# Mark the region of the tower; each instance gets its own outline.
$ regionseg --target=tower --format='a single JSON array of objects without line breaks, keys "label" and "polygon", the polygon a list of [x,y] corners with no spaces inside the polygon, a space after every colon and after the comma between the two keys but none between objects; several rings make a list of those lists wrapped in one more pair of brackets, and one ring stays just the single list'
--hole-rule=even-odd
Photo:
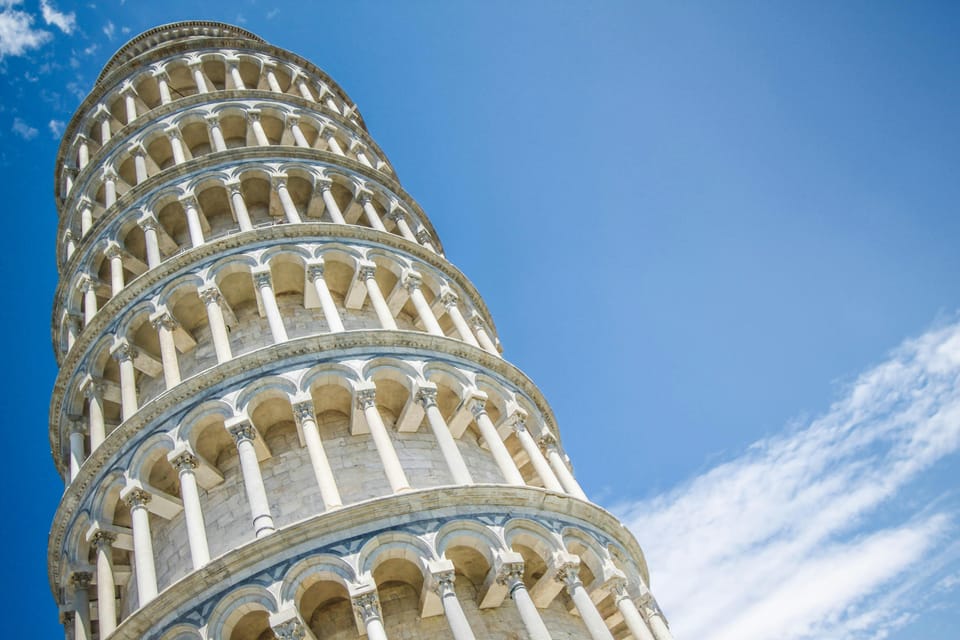
[{"label": "tower", "polygon": [[428,217],[400,184],[389,161],[369,135],[355,104],[316,66],[233,25],[186,21],[159,27],[133,38],[112,57],[67,128],[57,161],[55,189],[60,219],[57,254],[60,277],[53,317],[53,341],[59,367],[50,409],[51,451],[67,486],[51,526],[48,571],[68,638],[259,640],[274,638],[568,638],[669,640],[669,630],[649,591],[646,565],[637,542],[613,516],[589,501],[572,475],[550,407],[530,379],[501,356],[493,321],[477,290],[447,259]]}]

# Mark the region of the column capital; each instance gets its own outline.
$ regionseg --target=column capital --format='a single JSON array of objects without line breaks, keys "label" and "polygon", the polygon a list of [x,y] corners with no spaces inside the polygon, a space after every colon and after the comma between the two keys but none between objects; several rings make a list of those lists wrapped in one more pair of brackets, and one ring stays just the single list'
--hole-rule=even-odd
[{"label": "column capital", "polygon": [[117,534],[113,532],[97,528],[91,531],[88,537],[89,542],[98,550],[109,551],[117,538]]},{"label": "column capital", "polygon": [[270,179],[271,185],[274,189],[278,189],[282,187],[286,188],[287,184],[288,176],[284,175],[271,175]]},{"label": "column capital", "polygon": [[140,487],[134,486],[127,486],[121,493],[121,498],[128,506],[131,510],[136,508],[145,506],[152,498],[152,494]]},{"label": "column capital", "polygon": [[119,362],[133,359],[137,354],[136,348],[125,339],[121,339],[116,341],[110,349],[111,356]]},{"label": "column capital", "polygon": [[548,431],[542,434],[537,441],[539,446],[544,453],[546,453],[551,450],[557,448],[558,442],[555,436]]},{"label": "column capital", "polygon": [[183,449],[184,450],[173,450],[168,456],[168,460],[173,467],[178,473],[184,471],[191,471],[197,469],[200,464],[199,458],[191,451]]},{"label": "column capital", "polygon": [[250,122],[259,121],[262,111],[258,109],[247,109],[245,112],[245,118]]},{"label": "column capital", "polygon": [[219,122],[220,116],[216,113],[211,113],[213,114],[208,114],[204,116],[204,121],[207,123],[208,127],[219,127]]},{"label": "column capital", "polygon": [[445,308],[449,309],[449,308],[455,307],[460,297],[452,290],[448,288],[444,288],[441,293],[441,302]]},{"label": "column capital", "polygon": [[276,70],[277,66],[276,62],[272,60],[261,60],[261,68],[267,70]]},{"label": "column capital", "polygon": [[94,108],[93,113],[93,118],[96,120],[100,120],[104,118],[112,118],[112,115],[106,105],[100,103]]},{"label": "column capital", "polygon": [[358,266],[358,273],[363,280],[368,280],[375,277],[376,268],[376,264],[372,262],[361,262]]},{"label": "column capital", "polygon": [[405,210],[398,206],[391,208],[385,215],[384,217],[389,220],[396,222],[402,219],[404,220],[408,219],[408,214]]},{"label": "column capital", "polygon": [[300,116],[296,114],[287,114],[285,117],[285,124],[291,128],[298,125],[300,120]]},{"label": "column capital", "polygon": [[426,387],[422,387],[416,392],[415,401],[422,405],[425,409],[431,406],[436,406],[437,396],[438,391],[436,388]]},{"label": "column capital", "polygon": [[135,89],[132,83],[126,80],[121,87],[118,92],[122,96],[127,97],[127,95],[135,95],[136,93]]},{"label": "column capital", "polygon": [[101,380],[88,375],[87,375],[81,384],[81,389],[85,397],[89,399],[101,399],[104,391],[104,386]]},{"label": "column capital", "polygon": [[132,155],[140,157],[146,155],[146,151],[141,142],[133,142],[128,147],[128,152]]},{"label": "column capital", "polygon": [[303,640],[307,638],[307,634],[306,629],[302,623],[296,619],[289,619],[273,624],[271,628],[274,634],[278,640]]},{"label": "column capital", "polygon": [[171,125],[163,129],[163,132],[167,135],[172,138],[182,139],[182,135],[180,129],[175,125]]},{"label": "column capital", "polygon": [[355,196],[362,206],[364,206],[369,203],[373,201],[373,195],[370,191],[364,190],[360,190]]},{"label": "column capital", "polygon": [[256,269],[251,271],[251,276],[257,288],[272,287],[272,275],[269,268],[265,268],[261,269]]},{"label": "column capital", "polygon": [[157,79],[161,79],[165,81],[169,81],[169,76],[165,66],[161,65],[153,68],[150,72],[153,77]]},{"label": "column capital", "polygon": [[163,307],[154,312],[149,316],[149,320],[155,329],[160,330],[161,328],[172,331],[178,327],[179,323],[172,315],[167,308]]},{"label": "column capital", "polygon": [[374,590],[354,596],[351,599],[355,611],[364,623],[374,619],[381,619],[381,613],[379,600],[377,592]]},{"label": "column capital", "polygon": [[77,433],[82,435],[86,435],[88,431],[88,426],[86,422],[82,417],[77,416],[73,416],[67,419],[67,425],[69,433]]},{"label": "column capital", "polygon": [[198,295],[205,304],[219,303],[222,298],[222,294],[217,286],[213,285],[210,285],[205,287],[198,289]]},{"label": "column capital", "polygon": [[316,262],[307,263],[306,268],[306,274],[309,281],[311,282],[324,277],[324,265],[322,258]]},{"label": "column capital", "polygon": [[518,433],[527,431],[526,424],[526,413],[520,410],[518,410],[508,416],[506,423],[512,430]]},{"label": "column capital", "polygon": [[315,420],[314,405],[313,401],[310,399],[295,402],[291,405],[297,426],[301,426],[305,420]]},{"label": "column capital", "polygon": [[363,409],[375,407],[376,399],[376,389],[372,387],[368,388],[358,389],[355,393],[357,403],[359,408]]},{"label": "column capital", "polygon": [[184,208],[184,209],[191,208],[198,209],[199,207],[198,201],[196,196],[192,193],[188,193],[179,197],[179,201]]},{"label": "column capital", "polygon": [[103,167],[101,174],[104,180],[114,180],[117,178],[117,174],[113,167],[109,165]]},{"label": "column capital", "polygon": [[241,418],[225,426],[227,431],[235,440],[238,445],[244,441],[254,441],[257,437],[257,431],[249,420]]},{"label": "column capital", "polygon": [[315,186],[318,189],[322,191],[328,191],[332,188],[333,184],[332,180],[328,178],[321,178],[316,181]]},{"label": "column capital", "polygon": [[413,271],[407,271],[403,276],[402,284],[407,291],[412,293],[413,291],[421,288],[422,284],[422,277],[420,273]]},{"label": "column capital", "polygon": [[90,291],[95,289],[96,283],[93,277],[89,274],[83,273],[78,278],[76,286],[79,291],[84,292]]},{"label": "column capital", "polygon": [[122,249],[118,243],[111,241],[107,245],[103,255],[109,259],[120,258],[123,252]]},{"label": "column capital", "polygon": [[65,610],[60,612],[59,617],[61,625],[68,626],[74,624],[75,612],[72,610]]},{"label": "column capital", "polygon": [[474,416],[476,418],[486,413],[486,405],[487,399],[475,396],[467,399],[467,408]]},{"label": "column capital", "polygon": [[225,189],[229,191],[231,195],[239,194],[242,195],[242,182],[238,179],[230,179],[224,181],[223,185]]},{"label": "column capital", "polygon": [[557,581],[563,583],[569,592],[582,585],[579,576],[580,562],[578,558],[574,561],[567,561],[559,566],[554,577]]},{"label": "column capital", "polygon": [[70,574],[69,583],[74,589],[85,589],[91,584],[93,577],[91,572],[87,571],[75,571]]},{"label": "column capital", "polygon": [[415,236],[420,243],[432,243],[432,238],[429,232],[425,228],[421,227],[421,228],[417,230]]},{"label": "column capital", "polygon": [[443,571],[435,572],[431,574],[431,582],[430,587],[432,591],[441,597],[447,594],[454,592],[455,570],[445,570]]},{"label": "column capital", "polygon": [[137,225],[144,231],[151,230],[156,230],[158,227],[158,221],[152,212],[144,212],[137,221]]},{"label": "column capital", "polygon": [[511,592],[518,586],[523,584],[524,562],[505,562],[498,568],[496,576],[496,582],[509,588]]}]

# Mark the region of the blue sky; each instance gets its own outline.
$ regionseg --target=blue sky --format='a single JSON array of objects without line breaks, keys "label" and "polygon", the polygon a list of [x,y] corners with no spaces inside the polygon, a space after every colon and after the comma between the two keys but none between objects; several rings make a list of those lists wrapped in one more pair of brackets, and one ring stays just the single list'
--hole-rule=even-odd
[{"label": "blue sky", "polygon": [[200,18],[236,22],[328,70],[358,104],[372,132],[441,234],[449,257],[474,281],[492,309],[507,355],[540,385],[556,412],[578,476],[592,497],[623,517],[648,552],[653,587],[680,639],[955,638],[960,624],[960,332],[957,241],[960,236],[960,7],[950,3],[735,3],[409,2],[305,3],[235,1],[149,3],[0,1],[0,154],[9,231],[0,236],[9,303],[0,311],[5,335],[8,457],[2,496],[11,565],[1,590],[21,611],[7,631],[54,638],[60,633],[45,577],[45,537],[61,486],[49,458],[45,421],[55,367],[47,328],[55,282],[52,177],[59,132],[109,56],[129,38],[162,22]]}]

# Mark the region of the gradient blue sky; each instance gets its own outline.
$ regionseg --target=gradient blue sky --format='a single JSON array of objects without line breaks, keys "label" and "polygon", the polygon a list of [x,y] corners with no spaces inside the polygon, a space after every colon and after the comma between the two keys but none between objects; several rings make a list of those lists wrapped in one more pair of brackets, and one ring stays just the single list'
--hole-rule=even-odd
[{"label": "gradient blue sky", "polygon": [[7,619],[7,634],[56,638],[60,631],[44,573],[46,532],[62,486],[49,459],[46,418],[54,371],[48,321],[55,281],[52,177],[57,135],[109,56],[129,38],[160,23],[201,18],[237,23],[325,68],[359,105],[369,128],[436,226],[451,260],[473,279],[493,312],[507,355],[538,383],[557,412],[566,446],[589,495],[625,518],[648,553],[653,586],[680,639],[956,638],[960,622],[960,325],[960,251],[960,5],[953,3],[811,2],[673,3],[473,2],[203,2],[158,2],[0,0],[0,157],[8,232],[0,236],[7,302],[2,311],[8,439],[2,498],[8,559],[3,599],[19,612]]}]

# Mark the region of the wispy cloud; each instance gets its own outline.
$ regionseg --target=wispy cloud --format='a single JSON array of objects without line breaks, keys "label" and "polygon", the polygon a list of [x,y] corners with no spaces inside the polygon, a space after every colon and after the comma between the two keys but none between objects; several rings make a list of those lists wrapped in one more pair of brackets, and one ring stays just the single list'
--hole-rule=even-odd
[{"label": "wispy cloud", "polygon": [[960,555],[955,523],[960,512],[953,496],[908,494],[923,474],[936,473],[936,463],[960,450],[960,323],[954,323],[905,342],[884,362],[859,376],[823,416],[756,443],[741,455],[700,475],[667,495],[615,507],[644,546],[651,565],[653,586],[679,637],[735,640],[830,638],[834,640],[884,637],[895,629],[912,622],[937,583],[942,590],[958,586],[946,573],[955,576]]},{"label": "wispy cloud", "polygon": [[13,132],[25,140],[30,140],[36,137],[38,133],[37,129],[30,126],[24,121],[18,117],[14,119],[11,129]]},{"label": "wispy cloud", "polygon": [[106,24],[103,26],[102,30],[104,34],[109,40],[113,40],[115,35],[115,26],[113,22],[108,20]]},{"label": "wispy cloud", "polygon": [[47,25],[54,25],[66,34],[71,34],[74,30],[76,26],[76,17],[74,12],[65,13],[59,11],[47,0],[41,0],[40,5],[43,18]]},{"label": "wispy cloud", "polygon": [[12,8],[20,4],[19,0],[0,0],[0,60],[7,56],[19,56],[31,50],[36,49],[52,39],[52,34],[41,29],[33,28],[34,17],[25,11],[17,10]]},{"label": "wispy cloud", "polygon": [[65,122],[58,120],[49,120],[48,127],[51,134],[54,139],[59,139],[62,135],[65,129]]}]

